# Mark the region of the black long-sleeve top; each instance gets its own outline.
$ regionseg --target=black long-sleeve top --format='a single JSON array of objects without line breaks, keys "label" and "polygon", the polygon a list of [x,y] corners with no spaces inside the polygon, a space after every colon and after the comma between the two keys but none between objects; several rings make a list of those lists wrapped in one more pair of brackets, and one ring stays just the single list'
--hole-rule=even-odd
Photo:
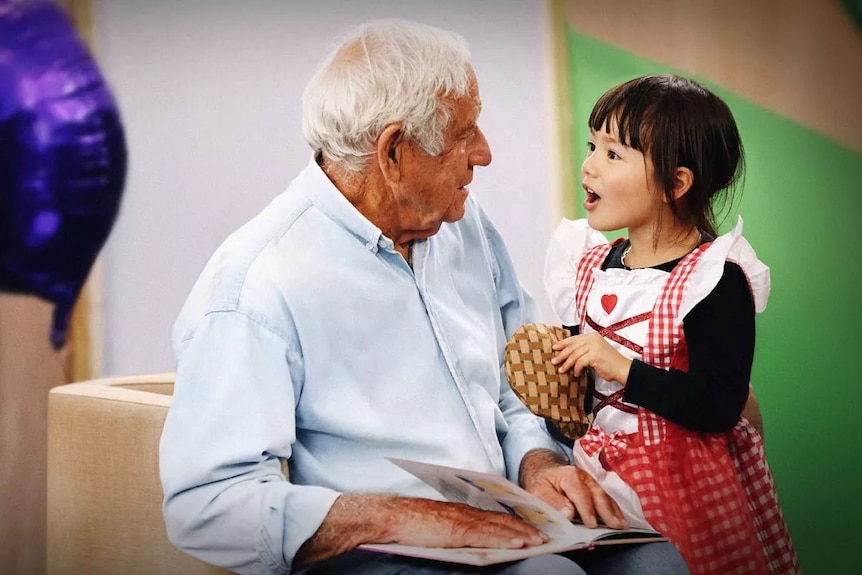
[{"label": "black long-sleeve top", "polygon": [[[746,276],[737,264],[726,261],[723,275],[712,292],[692,309],[683,319],[683,328],[689,356],[688,373],[674,368],[667,370],[649,365],[639,360],[633,361],[623,396],[624,401],[641,406],[673,422],[693,430],[703,432],[719,432],[728,430],[735,425],[747,399],[755,346],[755,317],[754,304]],[[611,250],[601,269],[625,268],[621,261],[621,256],[629,242],[620,242]],[[670,273],[681,258],[655,267]],[[578,333],[577,327],[566,326],[573,334]]]}]

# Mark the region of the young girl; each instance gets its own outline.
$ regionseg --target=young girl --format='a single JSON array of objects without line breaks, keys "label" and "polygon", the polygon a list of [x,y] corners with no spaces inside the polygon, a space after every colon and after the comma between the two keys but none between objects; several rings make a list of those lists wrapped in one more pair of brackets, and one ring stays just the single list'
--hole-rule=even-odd
[{"label": "young girl", "polygon": [[[800,568],[781,512],[758,432],[741,415],[748,394],[755,340],[755,313],[764,310],[769,290],[769,271],[742,236],[742,219],[729,234],[717,236],[712,206],[734,189],[743,167],[743,148],[733,116],[723,100],[692,80],[670,75],[640,77],[613,88],[600,98],[589,117],[589,148],[581,170],[587,220],[564,220],[553,235],[546,259],[545,285],[563,324],[576,334],[555,344],[553,363],[561,372],[591,369],[595,383],[590,430],[573,444],[574,464],[588,471],[619,504],[631,526],[652,527],[666,536],[679,550],[694,574],[797,573]],[[628,228],[628,238],[609,243],[600,232]]]}]

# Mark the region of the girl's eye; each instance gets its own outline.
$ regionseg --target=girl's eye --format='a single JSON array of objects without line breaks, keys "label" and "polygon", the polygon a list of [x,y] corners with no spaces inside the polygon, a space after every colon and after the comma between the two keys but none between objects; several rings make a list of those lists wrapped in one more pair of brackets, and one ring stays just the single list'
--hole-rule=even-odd
[{"label": "girl's eye", "polygon": [[611,151],[608,152],[608,157],[611,159],[617,159],[619,158],[618,154],[615,153],[617,152]]},{"label": "girl's eye", "polygon": [[588,151],[593,152],[595,151],[595,144],[592,142],[588,142],[587,145]]}]

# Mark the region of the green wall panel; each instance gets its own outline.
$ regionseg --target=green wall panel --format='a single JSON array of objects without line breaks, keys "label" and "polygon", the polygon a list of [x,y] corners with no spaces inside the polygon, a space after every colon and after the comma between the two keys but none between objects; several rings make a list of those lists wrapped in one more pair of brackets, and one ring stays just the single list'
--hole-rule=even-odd
[{"label": "green wall panel", "polygon": [[[763,261],[771,267],[772,289],[767,309],[759,317],[753,384],[762,406],[767,454],[785,514],[805,574],[857,572],[862,559],[862,545],[850,541],[851,527],[862,514],[858,491],[862,483],[862,449],[853,441],[861,438],[862,379],[858,359],[862,310],[859,299],[862,251],[854,219],[859,217],[862,156],[830,139],[733,94],[701,78],[696,78],[725,98],[735,114],[746,148],[747,168],[742,192],[721,225],[723,231],[735,223],[737,213],[744,217],[745,234]],[[567,29],[567,54],[572,110],[572,166],[578,179],[588,137],[587,118],[594,102],[608,87],[642,74],[677,71]],[[582,213],[580,188],[577,184],[575,204]]]}]

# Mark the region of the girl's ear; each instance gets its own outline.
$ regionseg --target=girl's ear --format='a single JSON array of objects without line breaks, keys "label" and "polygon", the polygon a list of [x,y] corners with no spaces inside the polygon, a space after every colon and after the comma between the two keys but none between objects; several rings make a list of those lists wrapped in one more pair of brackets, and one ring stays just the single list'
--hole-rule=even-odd
[{"label": "girl's ear", "polygon": [[399,181],[401,177],[401,165],[403,137],[402,125],[398,123],[388,125],[381,133],[377,140],[376,157],[381,172],[386,179],[392,181]]},{"label": "girl's ear", "polygon": [[684,196],[689,190],[693,184],[694,178],[693,172],[688,167],[678,167],[675,172],[674,177],[674,182],[673,195],[676,200],[678,200]]}]

